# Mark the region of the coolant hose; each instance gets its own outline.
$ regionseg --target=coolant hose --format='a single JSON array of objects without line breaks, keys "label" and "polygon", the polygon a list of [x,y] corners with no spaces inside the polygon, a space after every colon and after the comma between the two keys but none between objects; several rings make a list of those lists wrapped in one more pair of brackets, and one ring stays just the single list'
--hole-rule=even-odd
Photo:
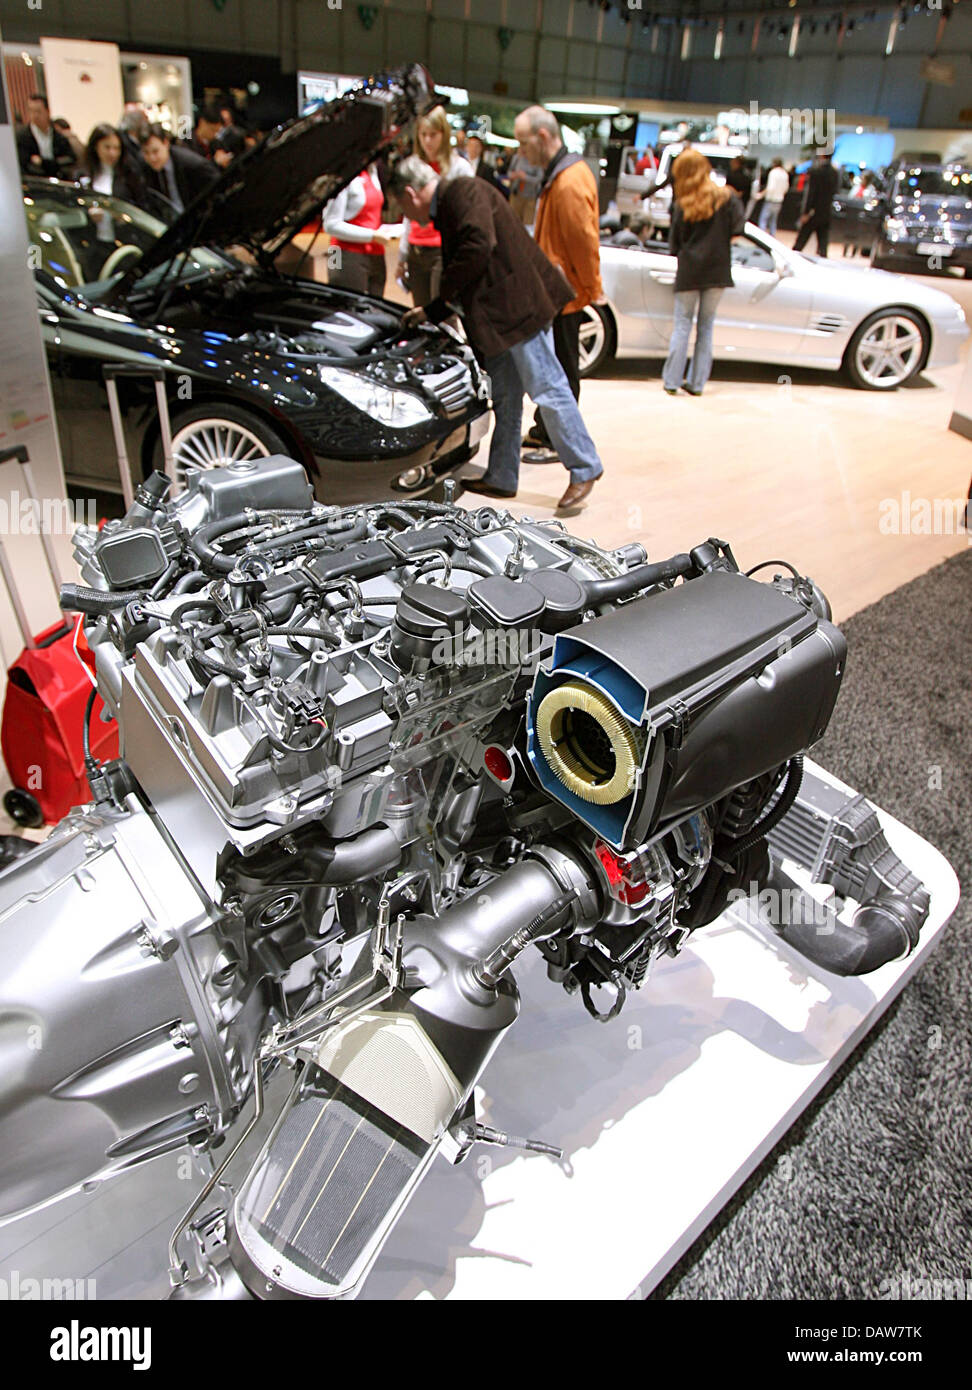
[{"label": "coolant hose", "polygon": [[584,581],[588,606],[596,606],[627,597],[642,589],[692,573],[695,567],[691,557],[685,553],[679,553],[664,561],[638,566],[617,577]]},{"label": "coolant hose", "polygon": [[146,597],[145,590],[111,591],[99,590],[72,583],[66,583],[61,586],[59,600],[62,610],[79,612],[87,616],[101,616],[127,604]]},{"label": "coolant hose", "polygon": [[238,564],[237,558],[225,555],[218,551],[212,543],[223,535],[239,530],[252,529],[254,525],[254,517],[252,512],[241,512],[201,526],[193,535],[190,542],[190,548],[199,561],[205,566],[221,574],[229,574]]}]

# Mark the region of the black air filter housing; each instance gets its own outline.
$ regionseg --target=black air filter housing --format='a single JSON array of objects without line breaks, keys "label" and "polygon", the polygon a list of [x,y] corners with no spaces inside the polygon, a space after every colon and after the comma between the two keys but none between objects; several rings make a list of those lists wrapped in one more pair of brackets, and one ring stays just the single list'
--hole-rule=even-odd
[{"label": "black air filter housing", "polygon": [[528,708],[528,756],[542,786],[615,847],[630,848],[811,746],[824,733],[835,704],[847,648],[840,631],[776,588],[728,571],[713,571],[560,633],[551,664],[537,673]]}]

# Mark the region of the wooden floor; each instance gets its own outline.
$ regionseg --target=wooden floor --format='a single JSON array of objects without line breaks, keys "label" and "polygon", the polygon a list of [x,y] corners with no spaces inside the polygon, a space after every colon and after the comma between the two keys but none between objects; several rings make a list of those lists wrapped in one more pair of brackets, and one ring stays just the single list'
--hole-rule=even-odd
[{"label": "wooden floor", "polygon": [[[744,569],[764,559],[785,558],[822,585],[841,621],[969,544],[969,535],[883,534],[880,525],[884,499],[965,499],[972,471],[972,445],[947,427],[963,365],[924,374],[915,385],[887,395],[857,390],[833,373],[793,369],[786,380],[778,368],[718,363],[702,398],[664,395],[658,362],[623,361],[582,385],[581,410],[606,467],[585,511],[568,522],[572,532],[613,548],[636,539],[647,544],[652,559],[661,559],[713,535],[729,541]],[[560,465],[522,465],[519,494],[509,509],[519,515],[550,516],[567,480]],[[958,298],[972,324],[972,282],[940,277],[926,281]]]}]

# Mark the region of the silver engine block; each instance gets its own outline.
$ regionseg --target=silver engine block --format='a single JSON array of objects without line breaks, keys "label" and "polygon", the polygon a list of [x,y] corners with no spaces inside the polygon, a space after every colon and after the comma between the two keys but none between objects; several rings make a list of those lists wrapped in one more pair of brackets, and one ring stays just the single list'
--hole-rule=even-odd
[{"label": "silver engine block", "polygon": [[[740,574],[728,546],[715,539],[654,565],[638,544],[610,552],[570,536],[559,523],[427,502],[331,508],[315,503],[301,466],[275,458],[194,475],[174,503],[153,474],[123,520],[75,537],[84,586],[65,586],[64,608],[83,614],[102,699],[121,730],[120,760],[87,768],[95,802],[72,812],[38,848],[0,873],[0,1210],[5,1220],[183,1144],[204,1153],[235,1141],[173,1236],[170,1253],[176,1296],[336,1297],[354,1293],[436,1152],[460,1162],[474,1142],[504,1139],[475,1120],[474,1086],[518,1012],[512,966],[525,949],[539,949],[550,974],[601,1020],[611,1019],[658,958],[719,914],[732,892],[770,878],[770,845],[831,878],[859,904],[851,925],[819,934],[785,923],[780,934],[824,968],[857,974],[914,949],[929,897],[888,848],[866,803],[817,809],[801,756],[827,728],[846,654],[822,593],[795,570],[764,583]],[[280,1067],[292,1071],[293,1088],[256,1160],[234,1182],[232,1210],[205,1215],[205,1202],[262,1112],[266,1082]],[[189,1226],[202,1238],[191,1271],[183,1236]]]}]

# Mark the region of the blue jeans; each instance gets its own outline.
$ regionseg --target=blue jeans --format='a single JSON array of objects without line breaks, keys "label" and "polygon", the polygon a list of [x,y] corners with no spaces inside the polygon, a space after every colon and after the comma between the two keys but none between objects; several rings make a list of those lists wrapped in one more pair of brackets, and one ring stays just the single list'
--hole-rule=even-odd
[{"label": "blue jeans", "polygon": [[776,235],[778,219],[780,214],[782,203],[770,202],[764,199],[760,213],[759,226],[772,235]]},{"label": "blue jeans", "polygon": [[[663,382],[666,389],[676,390],[684,384],[700,392],[708,380],[711,372],[713,351],[713,331],[717,308],[724,290],[720,287],[701,290],[675,292],[674,319],[669,354],[663,369]],[[685,370],[691,331],[697,308],[698,312],[696,335],[689,378],[685,380]]]},{"label": "blue jeans", "polygon": [[525,391],[539,408],[550,440],[561,461],[569,471],[572,483],[582,483],[600,476],[603,468],[564,373],[554,351],[552,331],[549,327],[497,356],[486,360],[486,369],[491,379],[495,422],[485,478],[496,487],[510,491],[517,489],[520,462],[523,397]]}]

